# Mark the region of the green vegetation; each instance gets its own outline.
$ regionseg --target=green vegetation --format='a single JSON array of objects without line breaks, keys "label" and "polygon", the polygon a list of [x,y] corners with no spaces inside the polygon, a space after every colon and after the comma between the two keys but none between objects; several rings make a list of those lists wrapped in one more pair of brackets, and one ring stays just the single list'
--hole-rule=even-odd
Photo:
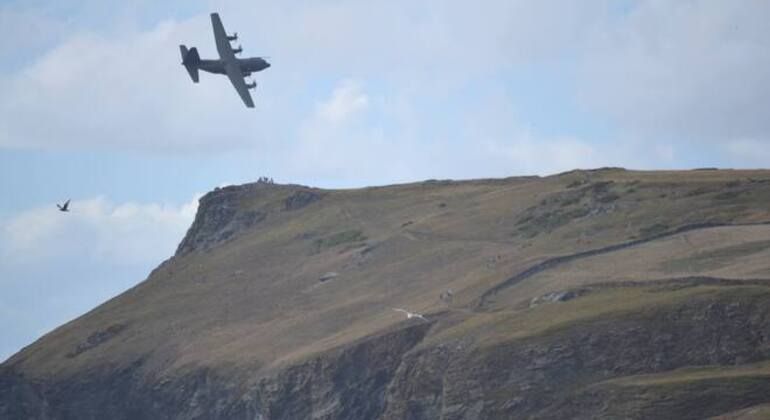
[{"label": "green vegetation", "polygon": [[319,238],[313,241],[313,253],[318,253],[324,250],[343,244],[365,241],[367,236],[364,236],[362,231],[357,229],[352,229],[343,231],[321,238]]},{"label": "green vegetation", "polygon": [[[517,222],[518,232],[527,238],[532,238],[541,233],[550,232],[575,220],[589,215],[592,211],[601,212],[607,211],[609,207],[604,206],[620,199],[621,195],[612,188],[617,184],[613,181],[598,181],[577,190],[557,192],[541,200],[537,206],[528,208]],[[572,183],[566,187],[570,188],[587,183],[583,181],[580,185]]]},{"label": "green vegetation", "polygon": [[532,238],[543,232],[549,232],[568,223],[573,220],[586,216],[590,212],[590,208],[586,207],[578,207],[576,208],[555,210],[546,212],[536,216],[530,215],[526,216],[516,224],[520,226],[518,231],[528,238]]},{"label": "green vegetation", "polygon": [[647,237],[652,236],[666,232],[670,228],[667,224],[661,223],[656,223],[646,227],[641,228],[639,231],[640,237]]}]

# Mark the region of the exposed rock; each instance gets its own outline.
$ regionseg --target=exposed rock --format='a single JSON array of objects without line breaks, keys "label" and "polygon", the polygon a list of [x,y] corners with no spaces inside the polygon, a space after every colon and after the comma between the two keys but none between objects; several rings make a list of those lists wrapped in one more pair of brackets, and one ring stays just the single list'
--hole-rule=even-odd
[{"label": "exposed rock", "polygon": [[481,352],[453,352],[447,347],[434,347],[406,357],[390,388],[389,405],[385,418],[433,419],[506,418],[543,418],[552,419],[575,418],[703,418],[753,403],[770,400],[770,393],[761,394],[770,387],[770,379],[745,403],[739,395],[724,400],[688,390],[689,382],[652,388],[665,400],[665,393],[677,390],[681,404],[675,407],[662,407],[635,392],[624,393],[627,400],[606,397],[596,398],[595,389],[585,385],[625,376],[655,372],[667,372],[689,365],[719,365],[728,368],[733,364],[764,360],[770,357],[770,340],[762,331],[762,319],[770,314],[770,305],[760,297],[749,301],[716,303],[707,299],[664,310],[587,323],[539,337],[508,342]]},{"label": "exposed rock", "polygon": [[[600,181],[588,184],[589,180],[576,180],[566,186],[567,190],[557,192],[548,196],[537,205],[529,208],[516,221],[517,231],[528,238],[534,237],[542,233],[547,233],[583,217],[600,215],[612,212],[617,209],[616,201],[620,199],[621,195],[615,191],[615,181]],[[575,189],[578,185],[583,187]]]},{"label": "exposed rock", "polygon": [[580,296],[587,291],[579,288],[578,290],[571,290],[550,292],[540,296],[533,298],[530,302],[529,306],[534,307],[544,303],[552,303],[565,302],[571,300]]},{"label": "exposed rock", "polygon": [[82,353],[91,349],[111,339],[126,328],[126,324],[113,324],[103,330],[98,331],[90,335],[84,342],[80,343],[77,347],[67,354],[67,357],[75,357]]},{"label": "exposed rock", "polygon": [[312,203],[321,199],[322,198],[321,194],[306,190],[301,190],[295,192],[284,200],[284,210],[290,211],[297,210],[303,208]]},{"label": "exposed rock", "polygon": [[256,208],[244,207],[244,203],[257,197],[266,195],[273,191],[287,191],[289,196],[283,196],[283,210],[296,210],[306,206],[322,197],[320,193],[313,192],[306,187],[295,185],[276,185],[269,181],[262,180],[256,183],[218,188],[202,197],[199,201],[199,206],[194,222],[181,242],[176,252],[177,257],[193,251],[204,251],[230,239],[240,233],[263,221],[270,211],[270,203],[266,202]]},{"label": "exposed rock", "polygon": [[0,419],[89,419],[106,418],[119,420],[164,419],[267,419],[288,420],[316,418],[357,420],[378,418],[385,409],[387,389],[405,353],[420,342],[430,327],[426,322],[358,342],[353,346],[333,351],[252,382],[245,386],[234,386],[231,380],[206,369],[199,369],[179,377],[157,378],[143,372],[144,359],[140,359],[127,368],[117,371],[97,371],[43,387],[36,386],[11,369],[0,370]]},{"label": "exposed rock", "polygon": [[240,209],[241,200],[248,194],[249,188],[245,187],[228,187],[216,190],[203,196],[199,201],[199,205],[195,220],[177,249],[176,254],[178,256],[194,251],[206,250],[227,240],[237,233],[249,228],[265,219],[267,215],[266,211],[254,210],[248,210],[244,211]]},{"label": "exposed rock", "polygon": [[336,272],[328,272],[319,277],[319,282],[325,282],[334,278],[338,277],[340,275]]}]

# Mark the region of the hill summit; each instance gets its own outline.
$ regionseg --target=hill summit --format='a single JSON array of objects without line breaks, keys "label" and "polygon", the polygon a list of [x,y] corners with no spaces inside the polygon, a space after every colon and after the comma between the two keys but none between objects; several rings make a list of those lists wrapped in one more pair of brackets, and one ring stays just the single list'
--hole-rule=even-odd
[{"label": "hill summit", "polygon": [[[551,176],[459,181],[441,180],[348,190],[327,190],[296,185],[257,183],[219,188],[202,197],[196,218],[175,253],[137,286],[49,333],[0,365],[0,419],[467,419],[550,418],[762,418],[770,413],[770,171],[748,170],[639,171],[605,168],[569,172]],[[426,319],[408,318],[396,308],[422,314]]]}]

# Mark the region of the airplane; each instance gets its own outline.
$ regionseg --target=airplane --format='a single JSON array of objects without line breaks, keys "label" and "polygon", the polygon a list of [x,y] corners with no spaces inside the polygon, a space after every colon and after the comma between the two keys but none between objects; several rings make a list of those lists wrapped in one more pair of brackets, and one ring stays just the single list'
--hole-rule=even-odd
[{"label": "airplane", "polygon": [[69,212],[69,207],[70,199],[69,199],[65,201],[63,205],[58,204],[58,203],[56,204],[59,210],[63,212]]},{"label": "airplane", "polygon": [[271,66],[263,57],[239,58],[235,55],[242,53],[242,47],[232,48],[230,42],[238,39],[237,32],[232,35],[227,35],[218,13],[210,14],[219,60],[201,59],[195,46],[189,49],[184,45],[179,45],[182,57],[182,64],[186,69],[194,83],[199,83],[199,77],[198,71],[202,70],[210,73],[227,75],[246,106],[251,109],[255,106],[248,90],[256,88],[256,82],[246,83],[244,78],[249,76],[254,72],[259,72]]}]

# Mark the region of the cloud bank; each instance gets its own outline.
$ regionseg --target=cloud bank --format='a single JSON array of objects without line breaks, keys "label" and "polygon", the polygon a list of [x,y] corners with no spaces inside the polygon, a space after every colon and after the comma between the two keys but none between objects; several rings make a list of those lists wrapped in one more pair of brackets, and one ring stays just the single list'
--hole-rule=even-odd
[{"label": "cloud bank", "polygon": [[144,279],[152,268],[172,255],[178,243],[191,223],[197,208],[197,197],[185,204],[179,206],[150,203],[113,203],[102,196],[84,200],[72,200],[70,213],[61,213],[55,208],[40,208],[28,210],[0,223],[0,315],[0,326],[4,339],[0,345],[0,361],[22,346],[66,320],[76,316]]},{"label": "cloud bank", "polygon": [[[0,99],[0,147],[66,148],[103,148],[153,154],[223,153],[241,149],[258,149],[289,160],[317,152],[307,132],[323,118],[338,125],[352,113],[368,114],[365,121],[342,137],[357,135],[362,147],[336,151],[348,162],[366,159],[361,150],[378,149],[378,142],[389,141],[398,149],[442,147],[454,153],[439,153],[445,166],[483,146],[489,138],[444,136],[450,125],[456,133],[474,132],[454,110],[479,102],[472,94],[493,85],[502,89],[484,108],[503,102],[504,109],[526,111],[537,93],[536,86],[530,97],[518,97],[505,91],[522,73],[550,69],[536,83],[548,84],[554,76],[565,84],[560,100],[575,105],[584,118],[609,127],[607,133],[579,133],[566,122],[553,120],[547,134],[530,126],[525,112],[500,116],[512,122],[495,142],[508,141],[505,150],[519,146],[523,130],[531,142],[572,155],[562,162],[586,167],[597,160],[620,159],[615,163],[645,166],[657,160],[660,144],[680,141],[684,148],[702,145],[727,154],[741,147],[730,145],[747,139],[767,145],[770,123],[762,112],[770,105],[770,30],[764,23],[770,15],[770,5],[762,1],[731,2],[707,1],[658,2],[527,2],[491,1],[474,8],[460,1],[438,2],[379,1],[363,3],[342,0],[326,2],[300,2],[253,5],[244,1],[217,2],[228,29],[240,31],[246,55],[269,54],[274,66],[258,75],[257,112],[243,108],[224,77],[203,75],[200,83],[193,86],[179,64],[178,44],[197,45],[203,56],[215,56],[207,15],[164,19],[145,29],[68,31],[61,41],[3,79],[0,87],[9,94]],[[422,173],[419,167],[437,156],[426,151],[414,162],[395,163],[402,168],[396,179]],[[541,152],[527,156],[536,172],[555,165]],[[608,153],[594,142],[610,138],[629,154]],[[318,158],[319,177],[334,160],[344,172],[345,162],[326,156]],[[455,177],[485,175],[483,166],[453,171]],[[394,162],[381,162],[376,168],[389,173]],[[559,148],[564,142],[567,137],[575,147]],[[511,167],[520,165],[511,153]],[[594,157],[581,159],[592,148]]]}]

